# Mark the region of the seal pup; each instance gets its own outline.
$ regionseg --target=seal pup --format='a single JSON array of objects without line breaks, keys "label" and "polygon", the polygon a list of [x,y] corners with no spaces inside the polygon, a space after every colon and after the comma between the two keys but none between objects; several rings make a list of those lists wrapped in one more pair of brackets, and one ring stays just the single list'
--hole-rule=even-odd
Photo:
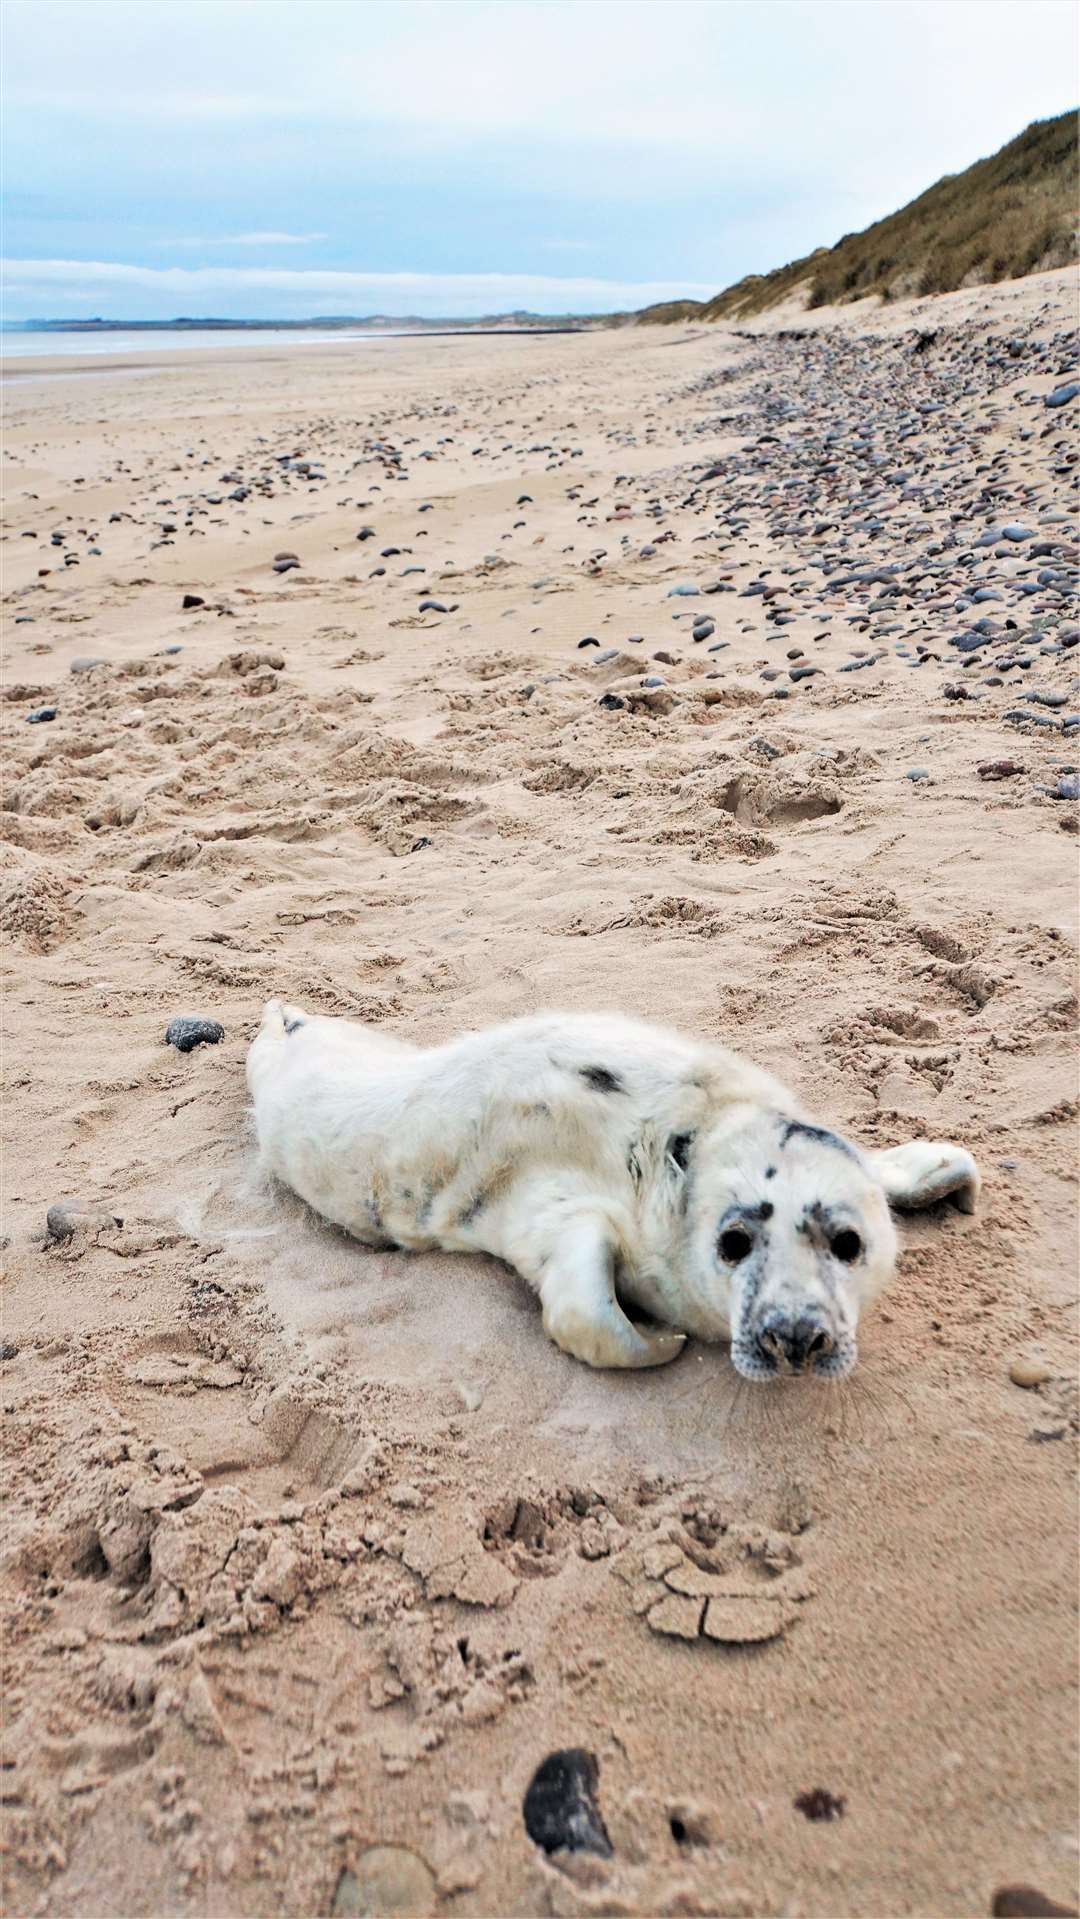
[{"label": "seal pup", "polygon": [[[729,1342],[736,1371],[753,1381],[795,1371],[840,1378],[855,1366],[857,1319],[893,1275],[897,1241],[889,1208],[922,1208],[950,1195],[963,1211],[973,1211],[980,1181],[974,1159],[958,1146],[922,1141],[870,1153],[810,1119],[780,1082],[721,1046],[616,1015],[541,1013],[424,1049],[357,1022],[311,1015],[275,1000],[268,1003],[246,1064],[263,1166],[318,1212],[370,1247],[487,1252],[512,1265],[539,1294],[545,1331],[561,1349],[593,1367],[648,1367],[675,1359],[688,1335]],[[634,1323],[626,1308],[637,1307],[653,1324]]]}]

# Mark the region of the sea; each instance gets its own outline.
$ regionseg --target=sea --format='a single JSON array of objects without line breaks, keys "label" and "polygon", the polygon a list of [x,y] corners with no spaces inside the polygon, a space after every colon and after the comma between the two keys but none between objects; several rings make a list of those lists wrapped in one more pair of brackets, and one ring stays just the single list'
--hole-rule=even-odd
[{"label": "sea", "polygon": [[13,329],[0,331],[0,364],[37,357],[114,356],[136,352],[160,352],[173,350],[242,349],[272,345],[316,345],[408,336],[416,329],[337,329],[325,331],[301,329],[192,329],[114,330],[94,332]]}]

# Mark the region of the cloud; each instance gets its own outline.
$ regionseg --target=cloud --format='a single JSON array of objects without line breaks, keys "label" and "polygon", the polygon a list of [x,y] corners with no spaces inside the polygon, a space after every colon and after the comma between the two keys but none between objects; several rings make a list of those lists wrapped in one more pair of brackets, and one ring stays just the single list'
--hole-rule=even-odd
[{"label": "cloud", "polygon": [[296,233],[273,230],[257,230],[219,235],[203,234],[165,238],[156,243],[162,251],[171,248],[197,248],[213,250],[229,246],[254,248],[303,245],[325,241],[330,237],[327,232],[317,231]]},{"label": "cloud", "polygon": [[57,302],[97,313],[103,305],[125,317],[168,317],[176,314],[249,316],[272,311],[267,298],[277,299],[282,317],[338,312],[414,313],[465,316],[523,309],[551,313],[624,310],[675,297],[709,297],[715,290],[712,282],[614,280],[595,277],[493,272],[466,273],[380,272],[253,266],[153,267],[117,262],[14,258],[0,262],[8,311],[55,311]]},{"label": "cloud", "polygon": [[[738,0],[619,0],[590,0],[304,0],[203,0],[178,12],[175,0],[0,0],[4,13],[4,161],[7,249],[23,257],[269,262],[328,244],[313,237],[328,228],[339,267],[398,269],[422,260],[438,271],[586,266],[636,288],[685,274],[714,290],[752,270],[766,270],[879,218],[1014,135],[1030,120],[1073,105],[1078,41],[1075,0]],[[165,293],[143,288],[147,305]]]},{"label": "cloud", "polygon": [[229,244],[248,247],[301,245],[323,241],[330,237],[324,232],[292,233],[272,230],[270,231],[255,231],[224,236],[220,244]]}]

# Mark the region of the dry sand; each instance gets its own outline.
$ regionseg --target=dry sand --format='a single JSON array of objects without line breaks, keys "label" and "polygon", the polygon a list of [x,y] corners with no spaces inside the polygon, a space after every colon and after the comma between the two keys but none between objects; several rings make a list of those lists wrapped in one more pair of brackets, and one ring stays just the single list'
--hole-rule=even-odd
[{"label": "dry sand", "polygon": [[[551,339],[418,341],[143,358],[127,373],[63,362],[7,386],[5,926],[7,981],[4,1594],[6,1910],[14,1915],[306,1915],[363,1909],[381,1872],[381,1910],[466,1914],[980,1915],[1014,1881],[1071,1905],[1076,1881],[1074,1466],[1075,1134],[1075,805],[1077,671],[1071,590],[1072,408],[1044,406],[1068,365],[1076,296],[1060,274],[908,308],[813,315],[810,338],[688,329]],[[726,1040],[788,1078],[827,1119],[873,1145],[927,1132],[971,1145],[986,1174],[982,1209],[906,1223],[897,1286],[865,1328],[860,1372],[846,1385],[739,1386],[724,1350],[694,1347],[668,1372],[592,1375],[546,1343],[533,1298],[494,1262],[365,1253],[259,1184],[242,1065],[263,1000],[276,994],[425,1040],[541,1006],[616,1007]],[[593,1753],[611,1855],[541,1851],[524,1829],[523,1795],[546,1754],[574,1746]],[[179,1012],[221,1020],[225,1041],[180,1055],[162,1037]],[[59,1200],[96,1214],[50,1240],[44,1215]],[[1020,521],[1032,537],[975,548],[985,527]],[[953,649],[981,615],[997,630]]]}]

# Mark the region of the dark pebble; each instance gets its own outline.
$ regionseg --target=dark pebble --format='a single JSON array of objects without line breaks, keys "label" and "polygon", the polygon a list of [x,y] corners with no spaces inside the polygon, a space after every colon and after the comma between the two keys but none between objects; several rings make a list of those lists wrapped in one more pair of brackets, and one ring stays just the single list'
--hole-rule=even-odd
[{"label": "dark pebble", "polygon": [[201,1044],[218,1044],[224,1037],[224,1027],[216,1021],[190,1016],[180,1016],[170,1022],[165,1035],[166,1042],[184,1054]]},{"label": "dark pebble", "polygon": [[991,1909],[992,1919],[1077,1919],[1077,1908],[1057,1903],[1035,1888],[1025,1885],[1014,1885],[1000,1888],[994,1894]]},{"label": "dark pebble", "polygon": [[598,1769],[595,1757],[581,1748],[560,1750],[548,1756],[535,1771],[523,1801],[524,1824],[531,1840],[546,1853],[587,1851],[609,1859],[613,1849],[596,1800]]},{"label": "dark pebble", "polygon": [[810,1821],[833,1821],[842,1817],[846,1809],[846,1799],[842,1796],[835,1795],[826,1789],[818,1787],[798,1794],[793,1801],[794,1806]]},{"label": "dark pebble", "polygon": [[55,706],[43,706],[34,709],[26,716],[27,723],[36,724],[50,722],[54,720],[59,709]]},{"label": "dark pebble", "polygon": [[1016,776],[1025,771],[1022,763],[1007,759],[979,763],[976,769],[979,777],[984,780],[996,781]]},{"label": "dark pebble", "polygon": [[195,594],[185,594],[182,599],[182,610],[192,610],[205,606],[205,601],[203,597]]}]

